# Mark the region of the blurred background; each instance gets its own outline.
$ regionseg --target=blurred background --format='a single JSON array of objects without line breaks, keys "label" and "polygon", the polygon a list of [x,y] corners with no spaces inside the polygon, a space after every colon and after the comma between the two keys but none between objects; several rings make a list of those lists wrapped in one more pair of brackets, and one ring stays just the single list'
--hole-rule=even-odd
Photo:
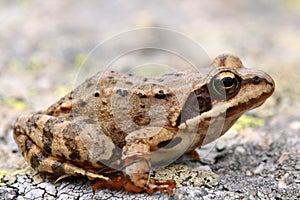
[{"label": "blurred background", "polygon": [[[294,111],[299,110],[299,91],[300,70],[299,66],[300,44],[300,1],[294,0],[280,0],[266,1],[262,0],[244,1],[237,0],[217,1],[200,1],[196,0],[182,1],[177,0],[147,1],[134,0],[130,1],[103,1],[93,0],[87,1],[55,0],[49,1],[27,0],[0,0],[0,144],[1,160],[10,159],[15,156],[16,146],[11,138],[11,125],[16,117],[21,114],[44,109],[72,89],[80,66],[89,52],[99,43],[119,33],[137,28],[150,27],[159,27],[168,28],[179,32],[191,38],[203,47],[208,56],[212,59],[218,55],[225,52],[236,54],[241,58],[245,66],[261,69],[274,77],[277,87],[275,93],[260,112],[265,116],[279,116],[273,123],[284,123],[289,116],[296,116],[296,125],[300,127],[299,114]],[[19,166],[24,161],[19,159],[15,162],[0,162],[0,169],[6,169]]]}]

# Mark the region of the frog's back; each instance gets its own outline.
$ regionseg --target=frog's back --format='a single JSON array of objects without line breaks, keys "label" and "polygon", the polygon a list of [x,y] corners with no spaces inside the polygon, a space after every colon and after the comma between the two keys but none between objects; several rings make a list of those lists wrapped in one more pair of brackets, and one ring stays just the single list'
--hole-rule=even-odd
[{"label": "frog's back", "polygon": [[[106,72],[97,74],[95,80],[98,82],[94,85],[93,92],[87,100],[89,108],[88,114],[93,113],[95,118],[105,134],[113,138],[114,142],[121,146],[125,145],[124,140],[127,134],[139,129],[147,127],[163,127],[169,129],[175,129],[180,122],[181,111],[194,86],[191,82],[183,82],[185,74],[169,74],[162,76],[137,76],[121,74],[116,72]],[[85,83],[87,88],[89,84]],[[81,89],[78,91],[85,91]]]},{"label": "frog's back", "polygon": [[[161,76],[136,76],[129,74],[124,74],[112,71],[100,72],[88,79],[82,84],[78,86],[75,90],[50,107],[45,112],[48,114],[69,119],[83,120],[88,123],[94,123],[96,128],[101,129],[107,136],[111,137],[118,146],[125,146],[125,138],[128,133],[146,127],[164,127],[168,129],[176,128],[180,122],[181,112],[183,106],[195,87],[197,87],[195,83],[201,84],[202,78],[200,74],[190,73],[180,73],[168,74]],[[72,109],[61,108],[65,105],[69,105]]]}]

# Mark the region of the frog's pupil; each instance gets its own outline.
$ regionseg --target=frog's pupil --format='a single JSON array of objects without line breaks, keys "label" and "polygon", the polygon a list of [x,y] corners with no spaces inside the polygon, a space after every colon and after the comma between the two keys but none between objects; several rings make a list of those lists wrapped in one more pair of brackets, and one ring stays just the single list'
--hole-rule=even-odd
[{"label": "frog's pupil", "polygon": [[234,84],[234,79],[233,79],[230,77],[226,77],[222,79],[222,80],[224,87],[227,87],[225,88],[230,87]]}]

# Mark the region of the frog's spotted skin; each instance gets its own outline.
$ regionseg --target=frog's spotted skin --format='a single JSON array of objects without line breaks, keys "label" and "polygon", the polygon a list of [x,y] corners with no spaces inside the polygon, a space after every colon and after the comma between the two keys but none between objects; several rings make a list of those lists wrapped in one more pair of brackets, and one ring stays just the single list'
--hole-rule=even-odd
[{"label": "frog's spotted skin", "polygon": [[148,177],[151,167],[167,165],[184,153],[193,152],[194,149],[214,140],[227,131],[244,112],[259,106],[273,93],[275,85],[271,77],[261,71],[244,68],[239,58],[231,55],[221,55],[214,60],[211,71],[206,74],[184,72],[155,77],[144,77],[121,74],[113,71],[99,73],[87,80],[67,95],[44,111],[19,117],[14,126],[14,137],[24,158],[36,170],[60,178],[79,175],[99,180],[94,189],[104,186],[108,188],[124,188],[129,191],[136,192],[141,192],[145,191],[149,193],[166,190],[171,194],[176,185],[174,180],[158,180]]}]

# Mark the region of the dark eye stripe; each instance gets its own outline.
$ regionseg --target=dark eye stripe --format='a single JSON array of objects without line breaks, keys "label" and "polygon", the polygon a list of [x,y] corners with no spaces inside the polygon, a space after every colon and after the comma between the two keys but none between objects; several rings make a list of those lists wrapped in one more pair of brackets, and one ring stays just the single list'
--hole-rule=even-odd
[{"label": "dark eye stripe", "polygon": [[250,84],[248,83],[258,84],[263,82],[269,85],[273,86],[273,83],[268,81],[267,79],[256,76],[255,77],[246,79],[242,81],[242,84]]}]

